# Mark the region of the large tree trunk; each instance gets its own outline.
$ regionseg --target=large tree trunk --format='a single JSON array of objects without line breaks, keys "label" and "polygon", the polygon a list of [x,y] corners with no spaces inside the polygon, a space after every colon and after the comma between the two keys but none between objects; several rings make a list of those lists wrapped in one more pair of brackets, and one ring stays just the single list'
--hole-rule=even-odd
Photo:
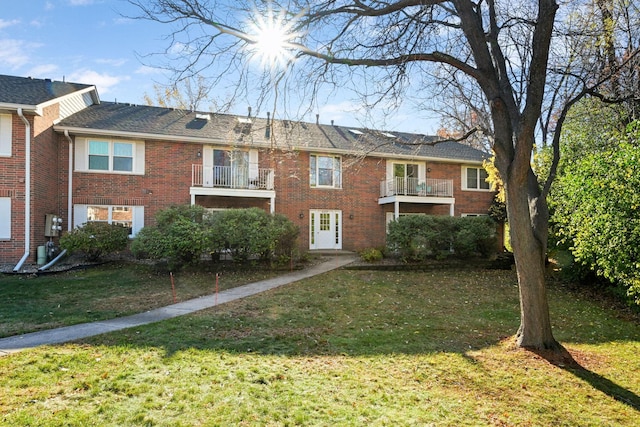
[{"label": "large tree trunk", "polygon": [[511,240],[515,261],[519,287],[521,320],[517,336],[517,346],[539,350],[548,349],[557,350],[560,346],[553,336],[550,319],[546,288],[545,269],[548,216],[546,201],[540,199],[538,185],[531,170],[526,180],[518,180],[508,176],[506,180],[507,210],[511,236]]}]

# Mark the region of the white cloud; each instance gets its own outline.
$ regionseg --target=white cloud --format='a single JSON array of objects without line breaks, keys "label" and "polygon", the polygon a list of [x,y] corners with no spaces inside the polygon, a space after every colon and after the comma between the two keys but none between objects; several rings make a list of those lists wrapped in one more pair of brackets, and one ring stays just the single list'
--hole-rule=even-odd
[{"label": "white cloud", "polygon": [[27,42],[23,40],[9,39],[0,39],[0,62],[7,65],[14,70],[20,68],[30,61],[29,52],[30,51],[40,46],[39,44]]},{"label": "white cloud", "polygon": [[101,94],[107,93],[114,87],[121,83],[130,79],[130,76],[115,76],[97,72],[93,70],[85,69],[78,70],[68,76],[67,81],[71,82],[95,85]]},{"label": "white cloud", "polygon": [[144,65],[135,70],[134,73],[136,74],[147,75],[158,74],[162,74],[164,70]]},{"label": "white cloud", "polygon": [[90,5],[94,3],[94,0],[69,0],[69,4],[72,6],[81,6]]},{"label": "white cloud", "polygon": [[103,58],[99,58],[94,61],[99,64],[114,66],[115,67],[119,67],[123,65],[128,61],[124,58],[110,59]]},{"label": "white cloud", "polygon": [[0,19],[0,29],[2,29],[10,26],[19,24],[21,22],[18,20],[13,20],[9,21],[2,19]]},{"label": "white cloud", "polygon": [[33,77],[38,78],[53,78],[57,72],[59,68],[56,64],[43,64],[34,67],[29,70],[26,74]]}]

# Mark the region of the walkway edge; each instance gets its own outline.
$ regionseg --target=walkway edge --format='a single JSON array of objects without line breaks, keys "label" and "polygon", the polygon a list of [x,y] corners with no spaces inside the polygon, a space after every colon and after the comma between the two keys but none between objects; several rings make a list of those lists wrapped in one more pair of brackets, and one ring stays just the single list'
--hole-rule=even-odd
[{"label": "walkway edge", "polygon": [[149,324],[192,313],[256,294],[343,267],[355,261],[355,257],[349,256],[335,256],[322,263],[303,270],[219,292],[217,296],[209,295],[189,300],[137,314],[124,317],[69,326],[8,337],[0,339],[0,356],[15,353],[22,350],[43,345],[58,344],[133,327]]}]

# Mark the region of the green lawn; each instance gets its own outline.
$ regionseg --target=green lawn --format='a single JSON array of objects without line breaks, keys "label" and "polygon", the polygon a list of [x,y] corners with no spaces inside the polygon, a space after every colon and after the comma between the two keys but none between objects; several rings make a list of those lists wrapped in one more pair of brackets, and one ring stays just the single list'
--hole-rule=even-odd
[{"label": "green lawn", "polygon": [[554,284],[549,291],[555,333],[572,356],[550,360],[541,355],[513,348],[513,335],[518,325],[518,301],[515,277],[512,272],[480,270],[393,272],[338,270],[262,294],[170,321],[96,337],[79,343],[35,349],[0,358],[0,419],[4,425],[49,425],[270,426],[302,425],[345,426],[640,426],[640,328],[638,319]]},{"label": "green lawn", "polygon": [[213,293],[216,288],[216,274],[218,274],[218,289],[222,290],[272,277],[283,272],[257,268],[225,268],[219,265],[216,270],[208,271],[189,269],[173,274],[173,287],[170,273],[157,271],[146,265],[123,263],[113,263],[101,267],[73,270],[63,273],[36,276],[14,275],[0,275],[0,289],[2,293],[2,303],[0,307],[0,337],[3,337],[57,327],[130,315],[171,304],[175,301],[182,301]]}]

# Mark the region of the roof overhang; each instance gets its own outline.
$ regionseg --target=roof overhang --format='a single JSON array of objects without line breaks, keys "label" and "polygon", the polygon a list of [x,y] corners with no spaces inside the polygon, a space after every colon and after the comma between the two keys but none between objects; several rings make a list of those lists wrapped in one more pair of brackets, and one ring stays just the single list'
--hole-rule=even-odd
[{"label": "roof overhang", "polygon": [[13,103],[0,103],[0,112],[15,112],[22,108],[23,112],[40,115],[42,115],[42,110],[40,106],[36,105],[15,104]]},{"label": "roof overhang", "polygon": [[25,112],[35,114],[41,116],[43,115],[43,110],[47,107],[58,103],[68,98],[89,92],[91,92],[91,97],[95,104],[99,104],[99,99],[96,88],[95,86],[91,86],[84,89],[79,90],[63,96],[54,98],[36,105],[32,105],[11,103],[0,103],[0,111],[14,112],[21,108]]},{"label": "roof overhang", "polygon": [[87,137],[94,136],[104,136],[129,139],[133,139],[156,140],[202,144],[214,143],[217,144],[229,144],[229,141],[226,139],[198,137],[167,134],[144,133],[131,131],[109,130],[94,128],[85,128],[54,125],[55,132],[64,133],[66,130],[70,135]]}]

